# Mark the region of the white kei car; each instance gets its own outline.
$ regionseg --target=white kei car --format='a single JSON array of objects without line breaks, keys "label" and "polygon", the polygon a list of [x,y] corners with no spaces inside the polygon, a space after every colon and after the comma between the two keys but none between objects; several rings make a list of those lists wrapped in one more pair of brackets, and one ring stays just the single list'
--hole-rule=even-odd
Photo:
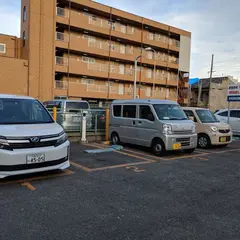
[{"label": "white kei car", "polygon": [[54,121],[52,117],[42,104],[34,98],[11,95],[0,95],[0,178],[15,175],[25,174],[44,171],[61,169],[62,170],[67,168],[70,166],[69,162],[70,144],[62,127]]},{"label": "white kei car", "polygon": [[[234,135],[240,136],[240,109],[230,109],[229,126],[230,124],[233,134]],[[228,123],[228,109],[219,109],[221,110],[216,110],[214,114],[219,121],[224,123]]]}]

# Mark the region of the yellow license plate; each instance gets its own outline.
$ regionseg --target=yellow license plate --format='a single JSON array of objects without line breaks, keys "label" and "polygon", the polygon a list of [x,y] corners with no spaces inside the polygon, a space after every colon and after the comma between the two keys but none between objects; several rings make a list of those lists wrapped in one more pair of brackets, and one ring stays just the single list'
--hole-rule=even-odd
[{"label": "yellow license plate", "polygon": [[227,138],[225,137],[221,137],[220,140],[220,142],[226,142],[227,140]]},{"label": "yellow license plate", "polygon": [[181,143],[177,143],[173,144],[173,150],[177,150],[181,149]]}]

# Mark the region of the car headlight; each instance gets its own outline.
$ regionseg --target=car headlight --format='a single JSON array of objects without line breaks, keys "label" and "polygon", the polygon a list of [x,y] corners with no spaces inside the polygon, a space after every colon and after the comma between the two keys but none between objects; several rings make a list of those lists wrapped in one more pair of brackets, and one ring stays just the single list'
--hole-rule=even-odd
[{"label": "car headlight", "polygon": [[57,141],[55,145],[55,147],[56,147],[64,143],[68,140],[68,137],[66,133],[64,132]]},{"label": "car headlight", "polygon": [[210,129],[214,132],[216,132],[218,130],[217,127],[213,126],[211,126]]},{"label": "car headlight", "polygon": [[196,132],[196,128],[195,124],[193,125],[192,126],[192,133],[195,134]]},{"label": "car headlight", "polygon": [[165,124],[163,126],[163,134],[167,135],[172,134],[172,129],[171,125]]},{"label": "car headlight", "polygon": [[5,137],[0,136],[0,149],[7,150],[13,151],[12,150],[12,149],[9,144]]}]

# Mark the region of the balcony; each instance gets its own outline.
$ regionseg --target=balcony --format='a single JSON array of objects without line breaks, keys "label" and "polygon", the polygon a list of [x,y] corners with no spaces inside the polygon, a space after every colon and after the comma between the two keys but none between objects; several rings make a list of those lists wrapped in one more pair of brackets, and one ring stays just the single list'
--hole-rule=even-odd
[{"label": "balcony", "polygon": [[177,40],[169,38],[166,36],[158,34],[153,34],[146,31],[144,31],[143,34],[143,40],[144,44],[152,46],[161,47],[159,48],[168,49],[177,52],[179,52],[180,48],[180,42]]},{"label": "balcony", "polygon": [[67,25],[69,24],[73,27],[80,28],[89,31],[97,32],[107,36],[111,34],[111,35],[116,37],[119,38],[127,39],[136,42],[141,42],[141,30],[120,24],[120,23],[109,22],[109,19],[103,19],[87,13],[85,12],[79,12],[72,10],[70,11],[67,9],[57,7],[56,11],[57,15],[56,20],[58,22]]},{"label": "balcony", "polygon": [[[167,72],[166,72],[163,74],[157,70],[156,73],[155,84],[158,85],[165,85],[170,86],[177,87],[178,83],[178,79],[177,75],[173,74],[167,74]],[[151,85],[154,81],[154,71],[152,71],[150,72],[145,70],[144,72],[143,70],[142,81],[144,82],[151,83]]]},{"label": "balcony", "polygon": [[67,73],[69,70],[69,73],[79,75],[85,75],[93,77],[97,77],[107,79],[109,78],[118,80],[133,81],[133,70],[129,68],[124,67],[116,66],[112,63],[111,64],[99,63],[83,62],[82,57],[78,58],[69,57],[69,67],[68,64],[68,58],[64,57],[59,57],[57,56],[55,61],[56,65],[55,67],[55,71],[60,72]]},{"label": "balcony", "polygon": [[[78,82],[72,81],[69,82],[65,81],[55,81],[55,89],[54,91],[55,95],[67,96],[67,92],[66,87],[68,88],[68,95],[71,97],[79,97],[79,96],[88,98],[105,99],[109,98],[110,99],[131,99],[133,95],[133,89],[131,88],[124,88],[122,92],[117,86],[108,86],[106,80],[106,85],[88,84],[83,84]],[[61,91],[65,91],[66,92],[61,92]],[[108,90],[109,88],[109,92],[108,94]]]},{"label": "balcony", "polygon": [[54,84],[54,92],[55,96],[67,96],[68,82],[66,81],[55,81]]},{"label": "balcony", "polygon": [[[56,46],[60,48],[68,49],[68,43],[71,50],[102,56],[109,57],[109,51],[110,49],[110,57],[123,60],[134,62],[136,56],[140,55],[140,49],[135,48],[135,49],[128,46],[119,44],[115,44],[113,41],[111,45],[106,41],[96,40],[95,38],[88,35],[83,35],[69,34],[65,34],[57,31],[56,36]],[[148,53],[144,52],[142,60],[143,64],[148,64],[153,66],[156,63],[156,65],[156,66],[167,67],[174,69],[178,69],[179,65],[178,64],[178,58],[168,55],[164,53],[156,52],[156,61],[154,61],[155,55],[153,52],[149,51]],[[70,44],[69,42],[70,39]]]}]

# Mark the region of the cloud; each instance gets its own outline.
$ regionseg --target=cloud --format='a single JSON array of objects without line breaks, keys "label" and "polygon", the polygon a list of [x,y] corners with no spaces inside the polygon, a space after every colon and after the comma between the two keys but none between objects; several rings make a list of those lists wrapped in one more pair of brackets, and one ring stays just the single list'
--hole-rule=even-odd
[{"label": "cloud", "polygon": [[[191,65],[190,74],[191,77],[205,77],[210,76],[208,72],[210,69],[211,55],[215,53],[214,76],[229,75],[236,77],[240,77],[240,58],[236,58],[240,55],[240,45],[238,42],[240,38],[239,12],[240,4],[240,0],[230,0],[228,1],[222,0],[154,0],[142,1],[144,0],[120,0],[98,0],[98,2],[104,3],[157,21],[183,29],[190,31],[192,34]],[[223,61],[224,61],[221,66],[217,63]]]},{"label": "cloud", "polygon": [[[192,32],[192,46],[191,63],[190,76],[195,77],[206,77],[210,68],[211,55],[215,53],[214,64],[214,76],[229,75],[236,77],[240,77],[240,46],[239,42],[240,36],[239,14],[240,0],[176,0],[120,0],[96,0],[99,2],[108,5],[167,24],[172,25]],[[20,0],[8,0],[1,4],[0,13],[1,18],[0,27],[0,33],[3,33],[20,36]]]}]

